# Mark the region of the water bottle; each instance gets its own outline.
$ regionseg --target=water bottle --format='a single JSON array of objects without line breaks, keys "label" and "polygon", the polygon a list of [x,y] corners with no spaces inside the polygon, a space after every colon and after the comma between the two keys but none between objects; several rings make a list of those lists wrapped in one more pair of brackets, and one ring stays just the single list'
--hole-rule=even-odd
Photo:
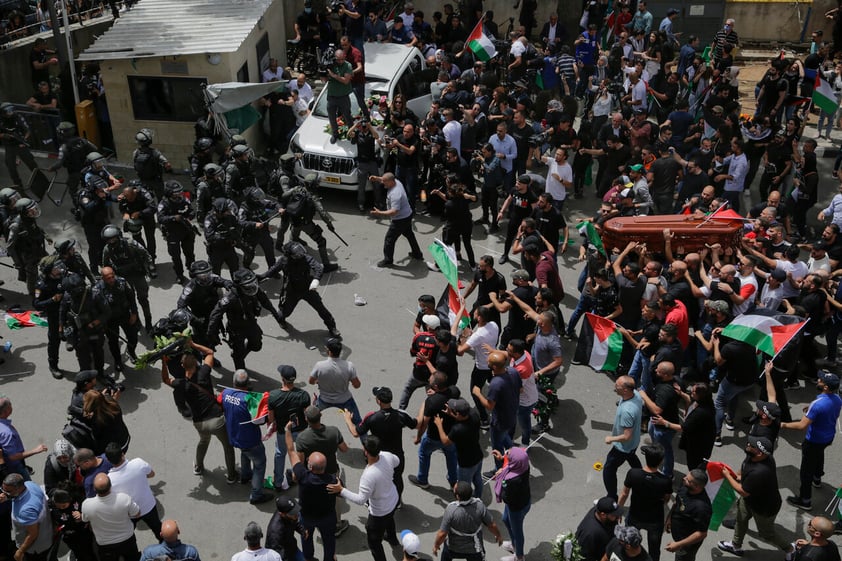
[{"label": "water bottle", "polygon": [[3,352],[8,354],[11,350],[13,345],[12,342],[7,340],[4,344],[3,347]]}]

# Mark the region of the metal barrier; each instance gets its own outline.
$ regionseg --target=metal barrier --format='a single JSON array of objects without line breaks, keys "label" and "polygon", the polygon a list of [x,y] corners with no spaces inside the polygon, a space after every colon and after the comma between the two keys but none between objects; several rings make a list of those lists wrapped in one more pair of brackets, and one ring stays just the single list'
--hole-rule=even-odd
[{"label": "metal barrier", "polygon": [[[53,32],[49,26],[49,22],[36,22],[34,13],[21,16],[25,19],[26,25],[12,30],[8,30],[9,20],[0,20],[0,49],[12,48],[18,41],[23,42],[28,38],[42,35],[46,38],[52,36]],[[97,18],[113,18],[111,11],[105,3],[99,3],[96,7],[80,12],[70,10],[68,17],[71,24],[79,24],[84,26],[84,22]],[[57,4],[58,20],[61,26],[62,19],[60,4]],[[42,25],[47,28],[42,30]]]},{"label": "metal barrier", "polygon": [[30,135],[28,142],[31,150],[44,151],[53,153],[57,153],[60,146],[59,140],[57,136],[57,128],[61,120],[60,112],[56,109],[50,109],[34,112],[29,106],[20,104],[13,104],[15,108],[16,113],[23,117],[30,129]]}]

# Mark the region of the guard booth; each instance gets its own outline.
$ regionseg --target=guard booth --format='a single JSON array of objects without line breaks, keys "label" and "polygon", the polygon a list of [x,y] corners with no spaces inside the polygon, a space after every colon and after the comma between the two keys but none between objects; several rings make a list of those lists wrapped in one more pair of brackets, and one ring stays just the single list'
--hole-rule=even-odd
[{"label": "guard booth", "polygon": [[[679,14],[673,23],[673,32],[683,32],[679,37],[679,42],[683,45],[689,35],[693,34],[700,38],[699,52],[711,43],[715,34],[724,25],[726,4],[726,0],[647,0],[647,8],[653,15],[653,30],[657,30],[661,20],[665,17],[668,10],[672,8],[679,10]],[[739,21],[736,28],[739,34]]]}]

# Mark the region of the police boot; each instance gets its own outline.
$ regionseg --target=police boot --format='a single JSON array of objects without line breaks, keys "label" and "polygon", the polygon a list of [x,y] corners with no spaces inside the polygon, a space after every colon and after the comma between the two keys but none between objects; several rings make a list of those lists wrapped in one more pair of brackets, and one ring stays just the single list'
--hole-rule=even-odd
[{"label": "police boot", "polygon": [[323,265],[323,272],[327,273],[335,271],[339,268],[338,264],[330,262],[328,254],[326,248],[320,246],[319,250],[319,254]]}]

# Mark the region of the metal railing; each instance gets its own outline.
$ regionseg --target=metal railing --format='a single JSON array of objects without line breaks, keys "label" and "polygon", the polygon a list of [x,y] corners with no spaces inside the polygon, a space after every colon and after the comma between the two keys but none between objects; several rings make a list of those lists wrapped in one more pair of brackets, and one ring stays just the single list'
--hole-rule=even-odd
[{"label": "metal railing", "polygon": [[[0,49],[10,48],[24,42],[28,38],[41,35],[48,36],[53,35],[49,20],[42,22],[37,21],[36,13],[20,14],[24,21],[24,25],[9,31],[10,19],[0,19]],[[100,2],[95,7],[79,12],[71,9],[68,15],[70,23],[84,26],[86,21],[102,18],[112,18],[111,10],[106,3]],[[56,5],[58,19],[61,25],[62,17],[60,3]]]},{"label": "metal railing", "polygon": [[30,135],[27,141],[31,150],[44,151],[54,153],[58,152],[60,144],[57,134],[57,128],[61,120],[59,109],[47,109],[39,111],[32,110],[29,106],[21,104],[13,104],[15,108],[15,112],[23,117],[29,127]]}]

